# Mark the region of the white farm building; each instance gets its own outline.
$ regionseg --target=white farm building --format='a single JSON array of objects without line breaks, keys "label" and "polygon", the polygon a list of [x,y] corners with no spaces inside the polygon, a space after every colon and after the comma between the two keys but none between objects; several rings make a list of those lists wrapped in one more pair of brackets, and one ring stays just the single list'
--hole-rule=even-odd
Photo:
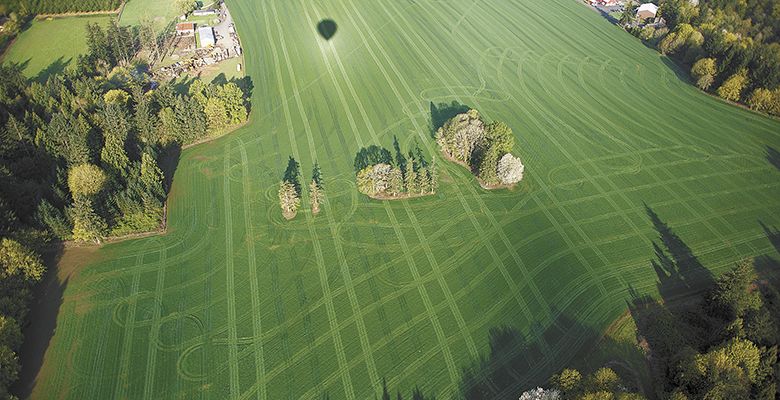
[{"label": "white farm building", "polygon": [[198,27],[198,34],[200,42],[200,48],[204,48],[216,45],[216,42],[213,29],[214,28],[206,26]]}]

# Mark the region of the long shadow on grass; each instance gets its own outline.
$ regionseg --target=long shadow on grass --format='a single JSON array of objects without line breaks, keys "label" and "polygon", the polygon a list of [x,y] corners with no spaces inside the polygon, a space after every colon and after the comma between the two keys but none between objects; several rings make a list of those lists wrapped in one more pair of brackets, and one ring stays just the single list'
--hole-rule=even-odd
[{"label": "long shadow on grass", "polygon": [[[668,381],[659,377],[667,376],[671,372],[666,370],[671,361],[687,348],[703,350],[720,328],[719,323],[705,316],[703,312],[703,294],[711,289],[715,283],[712,273],[702,265],[691,249],[653,209],[645,205],[647,215],[658,234],[658,239],[652,242],[653,254],[649,264],[658,277],[657,286],[660,299],[639,293],[629,286],[630,299],[626,303],[637,328],[638,341],[653,355],[650,359],[651,373],[656,379],[656,383]],[[655,387],[660,393],[664,388]]]},{"label": "long shadow on grass", "polygon": [[179,163],[182,149],[180,145],[176,143],[172,143],[161,150],[159,165],[160,168],[163,173],[164,182],[163,182],[165,191],[167,196],[170,192],[174,175]]},{"label": "long shadow on grass", "polygon": [[687,294],[693,291],[699,291],[709,289],[714,283],[714,279],[710,271],[702,265],[691,249],[673,230],[669,225],[664,222],[654,210],[645,204],[646,212],[658,234],[659,244],[653,240],[653,245],[657,260],[652,260],[651,264],[659,277],[659,290],[664,298]]},{"label": "long shadow on grass", "polygon": [[431,101],[430,105],[431,125],[431,136],[435,136],[436,131],[446,123],[451,118],[459,114],[467,112],[470,108],[466,105],[459,103],[455,100],[450,103],[443,103],[435,104]]},{"label": "long shadow on grass", "polygon": [[776,251],[780,253],[780,230],[776,229],[777,228],[767,226],[763,222],[759,221],[759,223],[766,234],[769,241],[775,247]]},{"label": "long shadow on grass", "polygon": [[[548,326],[530,330],[536,334],[530,336],[523,334],[516,326],[506,325],[493,327],[488,330],[488,351],[461,369],[460,393],[452,398],[475,399],[502,399],[517,398],[523,391],[539,386],[544,386],[551,375],[567,367],[572,367],[568,364],[576,359],[579,352],[589,354],[594,344],[601,340],[601,347],[610,349],[610,354],[600,358],[599,361],[608,364],[612,361],[621,362],[626,353],[626,346],[633,347],[627,351],[642,352],[636,347],[626,343],[618,343],[608,338],[601,338],[601,334],[574,319],[552,310],[558,316]],[[412,400],[434,399],[435,393],[428,393],[418,387],[411,389],[388,388],[384,380],[380,399],[407,399],[405,393],[410,393]],[[637,388],[634,371],[626,371],[616,368],[619,375],[624,378],[624,383],[631,388]],[[571,352],[575,348],[578,352]],[[591,371],[583,369],[586,373]]]},{"label": "long shadow on grass", "polygon": [[44,83],[52,76],[57,75],[63,73],[72,60],[72,58],[65,60],[64,61],[64,57],[60,57],[45,68],[39,72],[35,79],[37,81],[40,83]]},{"label": "long shadow on grass", "polygon": [[766,146],[766,157],[770,164],[772,164],[776,169],[780,170],[780,152],[774,148],[770,146]]},{"label": "long shadow on grass", "polygon": [[489,351],[462,371],[461,394],[464,399],[515,398],[526,389],[545,385],[549,377],[564,368],[578,355],[570,350],[590,349],[600,338],[601,334],[573,318],[560,314],[552,324],[540,330],[538,335],[533,337],[526,336],[513,326],[502,326],[491,328],[488,335]]},{"label": "long shadow on grass", "polygon": [[19,398],[28,398],[37,382],[46,352],[56,329],[56,323],[60,308],[63,302],[63,295],[68,283],[68,278],[62,279],[59,269],[59,263],[65,247],[61,243],[53,245],[50,249],[43,252],[43,257],[47,270],[43,280],[34,288],[33,299],[28,316],[29,324],[23,328],[24,341],[19,352],[21,368],[17,382],[12,386],[11,391]]}]

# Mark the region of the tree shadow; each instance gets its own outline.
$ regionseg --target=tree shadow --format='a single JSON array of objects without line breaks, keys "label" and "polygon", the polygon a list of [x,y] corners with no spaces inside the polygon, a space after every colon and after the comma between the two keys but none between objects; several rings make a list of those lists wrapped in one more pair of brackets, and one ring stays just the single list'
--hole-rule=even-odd
[{"label": "tree shadow", "polygon": [[300,181],[300,164],[291,156],[289,156],[287,166],[283,176],[283,181],[291,184],[294,186],[297,193],[300,196],[302,192],[302,189]]},{"label": "tree shadow", "polygon": [[452,101],[451,103],[443,103],[435,104],[430,101],[431,127],[431,136],[435,136],[436,131],[446,123],[450,119],[459,114],[467,112],[471,107],[460,103],[456,101]]},{"label": "tree shadow", "polygon": [[602,338],[600,333],[574,319],[553,310],[558,316],[546,327],[539,326],[535,337],[525,336],[516,328],[508,325],[490,328],[488,336],[489,351],[462,370],[461,388],[461,396],[466,399],[507,398],[516,398],[522,390],[546,384],[549,377],[560,370],[563,364],[574,358],[575,354],[562,352],[553,354],[557,348],[569,345],[566,340],[574,340],[580,344],[580,348],[589,350],[599,340],[610,341],[609,345],[616,345],[612,339]]},{"label": "tree shadow", "polygon": [[774,148],[770,146],[766,145],[766,157],[770,164],[772,164],[776,169],[780,170],[780,152]]},{"label": "tree shadow", "polygon": [[389,150],[380,146],[372,145],[360,149],[356,155],[353,165],[356,173],[369,166],[380,163],[391,164],[393,159]]},{"label": "tree shadow", "polygon": [[335,21],[331,19],[325,19],[320,21],[317,26],[317,30],[322,37],[326,40],[329,40],[334,37],[337,31],[338,27]]},{"label": "tree shadow", "polygon": [[690,248],[646,203],[645,209],[659,236],[659,240],[664,247],[665,251],[654,241],[653,246],[658,260],[651,263],[659,276],[660,283],[659,287],[665,299],[674,295],[687,294],[692,291],[700,291],[710,289],[714,283],[714,278],[711,272],[703,266]]},{"label": "tree shadow", "polygon": [[664,55],[659,55],[661,60],[668,68],[672,70],[678,79],[686,83],[690,84],[694,83],[690,75],[687,70],[683,69],[683,67],[676,62],[671,58]]},{"label": "tree shadow", "polygon": [[768,279],[776,288],[780,283],[780,261],[768,255],[763,255],[754,258],[754,266],[756,271],[762,279]]},{"label": "tree shadow", "polygon": [[174,80],[172,84],[173,89],[176,94],[187,94],[192,83],[199,78],[195,77],[186,76],[183,78]]},{"label": "tree shadow", "polygon": [[33,290],[33,298],[28,316],[29,323],[23,328],[24,341],[19,352],[21,367],[18,380],[11,386],[11,391],[19,398],[29,398],[37,382],[49,344],[56,330],[58,316],[63,300],[64,293],[68,283],[68,278],[66,274],[61,274],[59,263],[63,254],[64,248],[63,243],[57,243],[42,253],[42,257],[47,269],[43,279]]},{"label": "tree shadow", "polygon": [[182,149],[180,144],[176,143],[172,143],[162,149],[159,159],[159,166],[163,174],[163,181],[166,197],[170,192],[172,185],[174,175],[179,163]]},{"label": "tree shadow", "polygon": [[776,229],[777,228],[767,226],[760,220],[759,223],[766,234],[769,241],[775,248],[778,253],[780,253],[780,230]]},{"label": "tree shadow", "polygon": [[220,86],[224,85],[228,83],[225,73],[220,73],[214,77],[211,81],[210,83],[213,84]]},{"label": "tree shadow", "polygon": [[[435,396],[426,396],[419,387],[415,386],[410,393],[411,395],[411,400],[435,400]],[[391,391],[387,385],[386,378],[383,378],[381,400],[392,400]],[[399,400],[403,400],[404,397],[401,391],[397,391],[396,394],[395,399]]]},{"label": "tree shadow", "polygon": [[251,113],[251,101],[254,87],[253,82],[250,76],[245,76],[241,78],[231,78],[229,82],[237,85],[242,91],[244,96],[245,102],[245,106],[247,107],[247,111]]},{"label": "tree shadow", "polygon": [[60,57],[54,61],[45,68],[38,73],[34,80],[40,83],[45,83],[51,76],[63,73],[72,60],[72,58],[65,60],[64,61],[64,57]]}]

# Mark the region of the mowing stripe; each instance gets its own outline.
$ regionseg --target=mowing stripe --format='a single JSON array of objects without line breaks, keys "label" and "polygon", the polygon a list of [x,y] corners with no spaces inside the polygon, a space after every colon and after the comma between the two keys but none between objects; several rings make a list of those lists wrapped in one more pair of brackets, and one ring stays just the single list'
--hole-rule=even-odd
[{"label": "mowing stripe", "polygon": [[[442,352],[449,371],[451,380],[454,385],[457,382],[459,377],[455,362],[450,350],[446,345],[446,337],[424,286],[418,284],[418,289],[424,305],[431,319],[432,325],[442,348]],[[419,282],[420,276],[410,252],[407,244],[394,213],[392,209],[387,202],[381,202],[391,221],[395,233],[403,250],[415,281]],[[375,132],[360,100],[356,93],[349,77],[344,68],[334,44],[330,43],[330,49],[336,61],[340,71],[354,100],[357,104],[366,125],[374,140],[378,143]],[[308,11],[305,12],[306,16],[315,36],[314,23]],[[322,50],[321,42],[319,42],[326,64],[327,62],[326,52]],[[301,4],[306,11],[307,9],[306,4],[301,0]],[[345,109],[346,113],[351,115],[353,112],[349,109]],[[359,137],[358,131],[354,130],[355,137]]]},{"label": "mowing stripe", "polygon": [[[334,248],[340,265],[340,269],[345,288],[354,316],[362,351],[364,356],[371,385],[375,394],[381,390],[381,383],[374,359],[373,353],[365,324],[360,308],[349,266],[340,241],[338,239],[339,235],[337,222],[336,222],[327,197],[322,203],[334,243]],[[306,134],[310,156],[313,161],[318,160],[317,152],[311,127],[305,108],[301,99],[296,77],[287,49],[284,36],[281,32],[281,27],[277,25],[280,34],[279,38],[285,61],[292,84],[293,94]],[[296,157],[300,156],[295,148]]]},{"label": "mowing stripe", "polygon": [[[475,198],[479,201],[481,209],[483,209],[488,217],[492,226],[498,233],[500,237],[515,261],[517,262],[524,277],[528,277],[527,270],[519,256],[514,249],[500,225],[481,199],[476,193],[472,185],[468,185],[467,187]],[[436,56],[424,40],[420,40],[422,46],[426,48],[433,59],[439,63],[442,69],[448,73],[453,82],[457,82],[458,85],[465,86],[450,70],[446,68]],[[542,296],[540,291],[535,286],[530,286],[532,292],[539,303],[545,310],[548,314],[548,316],[552,316],[552,312]],[[579,251],[575,255],[591,274],[596,278],[597,276],[594,269],[586,259],[582,256]],[[560,231],[560,233],[569,246],[573,248],[573,244],[566,231]],[[429,68],[438,76],[442,83],[446,85],[447,81],[438,73],[438,69],[429,65]],[[596,279],[596,283],[601,293],[606,295],[606,291],[601,281]],[[478,100],[474,97],[474,104],[481,108]],[[408,39],[414,48],[421,53],[415,44],[409,39]],[[399,13],[403,21],[408,24],[403,15]],[[456,100],[464,102],[459,96],[455,96]],[[545,209],[549,219],[551,216],[548,210]],[[578,225],[572,225],[575,229],[580,230]],[[551,220],[551,223],[558,224],[556,220]],[[414,34],[420,36],[415,30]],[[422,57],[427,61],[428,57]],[[430,12],[437,12],[437,9]],[[561,210],[564,214],[566,210]],[[475,223],[475,228],[479,225]],[[481,226],[476,229],[480,230]],[[455,41],[459,43],[463,41]],[[597,248],[593,250],[599,251]],[[404,33],[406,31],[401,29]],[[516,100],[512,97],[515,102]]]},{"label": "mowing stripe", "polygon": [[[128,307],[124,330],[122,349],[119,363],[120,367],[119,376],[119,380],[115,388],[114,398],[123,398],[127,397],[127,392],[129,383],[130,365],[130,359],[133,340],[133,334],[135,326],[135,317],[137,302],[137,294],[139,290],[141,272],[136,270],[133,275],[131,290],[128,299]],[[143,255],[138,255],[136,265],[142,265]]]},{"label": "mowing stripe", "polygon": [[[496,263],[497,267],[529,321],[533,320],[517,285],[512,278],[498,253],[488,239],[482,241]],[[487,236],[459,188],[455,186],[455,193],[478,234],[482,238],[486,238]],[[442,82],[446,84],[445,80],[438,74],[438,70],[430,65],[428,58],[424,55],[408,35],[403,27],[398,26],[400,31],[415,50],[419,56],[439,78]],[[503,229],[498,224],[490,211],[477,195],[473,197],[479,202],[481,210],[489,216],[494,228],[503,237],[505,244],[508,240],[503,233]],[[382,50],[388,62],[411,98],[415,98],[414,94],[406,80],[394,65],[391,58]],[[552,315],[540,292],[532,280],[527,279],[526,283],[539,304],[548,311],[548,315]],[[416,130],[424,145],[431,154],[437,154],[436,150],[431,147],[429,139],[424,136],[423,131],[413,118],[412,120],[415,124]],[[516,262],[523,275],[527,278],[527,268],[511,246],[506,247],[511,251]],[[396,20],[389,12],[382,3],[378,3],[391,20],[398,24]],[[547,345],[543,338],[539,338],[542,348],[546,351]],[[400,12],[398,14],[407,25],[408,23]],[[423,113],[424,111],[418,101],[418,106]],[[402,101],[402,107],[406,108],[406,103]],[[437,59],[429,49],[432,58]],[[393,86],[391,79],[387,80]],[[441,66],[446,70],[446,66]],[[394,5],[389,3],[391,7]]]},{"label": "mowing stripe", "polygon": [[230,173],[230,142],[225,145],[224,157],[223,180],[223,199],[225,207],[225,243],[226,247],[225,254],[226,278],[227,316],[228,340],[229,376],[230,394],[231,398],[237,397],[240,393],[238,373],[237,340],[236,308],[235,301],[234,263],[233,258],[234,253],[233,244],[232,208],[231,201],[229,173]]},{"label": "mowing stripe", "polygon": [[[407,201],[403,200],[402,203],[423,249],[448,303],[467,346],[468,351],[473,359],[477,359],[479,355],[474,341],[457,304],[454,300],[450,289],[445,280],[440,267],[428,244],[429,238],[426,238],[420,227],[416,217]],[[404,101],[392,80],[374,52],[371,46],[344,1],[341,1],[342,6],[362,40],[367,50],[389,84],[404,110],[404,111],[418,130],[420,129],[414,118],[406,107]],[[366,26],[371,37],[381,52],[386,55],[384,50],[368,26]],[[379,139],[375,134],[373,129],[368,129],[372,134],[374,141],[378,143]],[[365,26],[365,21],[358,12],[361,21]]]},{"label": "mowing stripe", "polygon": [[248,159],[245,147],[240,139],[236,139],[240,151],[242,164],[244,219],[246,240],[248,251],[248,268],[250,284],[253,330],[256,374],[255,379],[259,386],[258,395],[258,399],[263,400],[267,399],[267,393],[266,382],[263,380],[265,375],[265,366],[263,350],[261,315],[260,300],[259,295],[260,291],[256,268],[256,256],[252,223],[251,202],[251,181],[248,179],[250,175],[248,167]]},{"label": "mowing stripe", "polygon": [[[331,292],[328,280],[327,271],[320,243],[312,223],[310,214],[306,213],[307,225],[309,233],[312,238],[312,243],[318,267],[320,282],[326,302],[326,306],[331,334],[334,343],[337,361],[339,366],[338,370],[341,375],[346,398],[350,400],[355,400],[355,396],[341,338]],[[288,133],[295,158],[300,159],[297,148],[289,107],[286,100],[283,104],[283,109],[288,129]],[[276,73],[279,78],[278,85],[283,99],[287,98],[282,78],[279,55],[274,41],[270,39]],[[271,31],[265,0],[262,5],[266,26],[267,38],[275,37]],[[280,24],[275,7],[271,4],[278,31]],[[251,394],[254,389],[254,385],[247,393]],[[242,398],[248,395],[245,393]]]},{"label": "mowing stripe", "polygon": [[154,391],[154,381],[156,374],[156,363],[157,343],[159,335],[160,323],[164,284],[165,271],[167,262],[166,257],[167,250],[164,246],[160,251],[160,258],[154,295],[153,314],[152,321],[150,328],[147,356],[146,374],[144,384],[144,399],[149,399],[156,398]]}]

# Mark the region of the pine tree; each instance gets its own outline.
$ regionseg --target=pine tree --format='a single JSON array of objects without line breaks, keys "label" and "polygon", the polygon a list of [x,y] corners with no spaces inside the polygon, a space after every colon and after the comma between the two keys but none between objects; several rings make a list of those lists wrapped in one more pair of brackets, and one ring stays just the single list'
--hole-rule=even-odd
[{"label": "pine tree", "polygon": [[91,201],[83,196],[75,196],[73,206],[68,210],[74,225],[72,235],[74,240],[81,241],[92,241],[96,243],[100,243],[107,232],[108,227],[105,221],[95,212]]},{"label": "pine tree", "polygon": [[103,131],[105,144],[101,152],[101,159],[106,167],[110,168],[115,175],[126,176],[130,165],[130,161],[125,149],[125,145],[130,131],[130,126],[126,112],[121,106],[114,104],[106,105],[101,115],[101,127]]},{"label": "pine tree", "polygon": [[498,183],[497,170],[497,166],[499,159],[498,147],[490,142],[482,155],[478,170],[478,176],[485,184],[492,185]]},{"label": "pine tree", "polygon": [[320,187],[315,180],[311,180],[309,187],[309,192],[311,205],[312,213],[316,215],[320,212],[320,204],[323,197],[323,194]]},{"label": "pine tree", "polygon": [[309,188],[310,200],[313,214],[318,214],[320,210],[320,205],[324,197],[324,191],[322,185],[322,180],[321,171],[319,166],[316,160],[312,169],[312,179],[310,183]]},{"label": "pine tree", "polygon": [[431,193],[431,183],[429,171],[426,167],[425,169],[422,169],[417,173],[419,194],[425,195]]},{"label": "pine tree", "polygon": [[141,160],[140,173],[140,180],[145,187],[147,194],[158,200],[164,198],[165,194],[163,183],[164,178],[163,173],[158,166],[153,156],[147,152],[143,152]]},{"label": "pine tree", "polygon": [[411,161],[407,162],[403,177],[404,187],[404,191],[411,194],[417,193],[417,177],[415,172]]},{"label": "pine tree", "polygon": [[390,195],[395,197],[404,192],[404,188],[403,175],[400,168],[394,167],[390,172],[388,192]]},{"label": "pine tree", "polygon": [[437,192],[439,184],[438,177],[438,171],[436,166],[435,157],[434,160],[433,160],[429,171],[430,175],[430,192],[431,194],[435,194]]}]

